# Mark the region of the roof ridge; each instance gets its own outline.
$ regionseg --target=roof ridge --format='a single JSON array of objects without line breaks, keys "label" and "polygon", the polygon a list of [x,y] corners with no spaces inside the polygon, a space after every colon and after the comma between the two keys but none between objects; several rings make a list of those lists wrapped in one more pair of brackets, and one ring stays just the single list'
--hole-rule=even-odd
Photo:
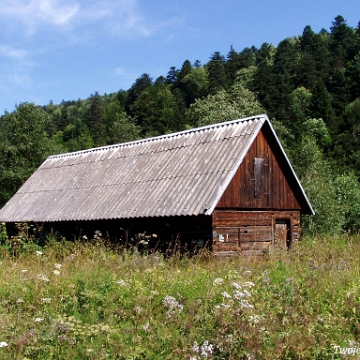
[{"label": "roof ridge", "polygon": [[241,118],[234,120],[207,125],[201,127],[193,128],[172,133],[161,135],[154,137],[141,139],[128,142],[109,145],[98,147],[60,154],[49,155],[48,159],[52,159],[71,156],[109,149],[114,148],[124,147],[138,144],[143,143],[165,139],[187,134],[194,133],[215,128],[222,126],[228,126],[234,124],[251,120],[259,119],[264,118],[265,120],[269,120],[266,114],[259,114],[261,115],[256,115],[245,118]]}]

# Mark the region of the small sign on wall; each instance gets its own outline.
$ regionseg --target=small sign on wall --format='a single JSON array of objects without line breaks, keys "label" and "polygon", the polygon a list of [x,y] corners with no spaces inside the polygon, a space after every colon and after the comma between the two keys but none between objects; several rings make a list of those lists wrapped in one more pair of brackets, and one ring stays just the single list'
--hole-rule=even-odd
[{"label": "small sign on wall", "polygon": [[227,242],[228,240],[228,234],[227,234],[224,236],[223,234],[219,234],[219,240],[220,242],[224,242],[225,241],[225,237]]}]

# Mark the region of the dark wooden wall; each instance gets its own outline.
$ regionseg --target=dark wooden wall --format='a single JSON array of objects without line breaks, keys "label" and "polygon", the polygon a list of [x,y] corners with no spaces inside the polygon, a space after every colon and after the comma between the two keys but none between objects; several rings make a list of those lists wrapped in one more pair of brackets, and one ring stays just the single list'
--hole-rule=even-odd
[{"label": "dark wooden wall", "polygon": [[300,239],[300,214],[304,206],[304,197],[284,154],[271,134],[270,128],[264,126],[251,146],[229,185],[220,200],[212,216],[213,244],[214,253],[222,253],[238,251],[249,254],[263,254],[270,246],[279,247],[285,249],[289,248],[293,242]]},{"label": "dark wooden wall", "polygon": [[[290,183],[286,176],[286,172],[289,172],[289,167],[286,163],[284,156],[275,144],[268,141],[272,137],[268,136],[264,127],[253,143],[231,182],[217,205],[217,208],[228,209],[264,209],[281,210],[285,209],[289,210],[293,209],[300,210],[301,206],[297,198],[302,196],[296,193],[296,186]],[[292,179],[292,176],[288,178]]]},{"label": "dark wooden wall", "polygon": [[[213,230],[213,252],[218,253],[240,251],[247,254],[262,254],[272,244],[280,247],[284,249],[290,247],[292,242],[300,239],[300,211],[246,211],[224,210],[215,210],[212,216]],[[278,235],[277,228],[286,227],[285,238],[277,238]]]}]

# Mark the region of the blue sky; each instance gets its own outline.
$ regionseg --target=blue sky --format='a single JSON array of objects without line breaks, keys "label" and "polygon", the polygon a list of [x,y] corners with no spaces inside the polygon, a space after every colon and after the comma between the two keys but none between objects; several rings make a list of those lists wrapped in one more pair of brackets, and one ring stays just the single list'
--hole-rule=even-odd
[{"label": "blue sky", "polygon": [[148,73],[154,80],[161,75],[165,76],[172,65],[179,69],[185,60],[200,60],[203,65],[216,50],[226,56],[232,44],[236,52],[252,46],[260,47],[265,41],[276,45],[287,37],[301,35],[305,26],[309,24],[316,33],[323,28],[329,31],[333,20],[338,15],[342,15],[350,27],[356,27],[360,19],[360,0],[221,0],[20,0],[2,0],[0,8],[0,114],[14,110],[16,104],[32,102],[38,105],[46,105],[52,100],[56,105],[63,100],[74,100],[87,98],[96,91],[102,94],[115,92],[121,89],[127,90],[142,73]]}]

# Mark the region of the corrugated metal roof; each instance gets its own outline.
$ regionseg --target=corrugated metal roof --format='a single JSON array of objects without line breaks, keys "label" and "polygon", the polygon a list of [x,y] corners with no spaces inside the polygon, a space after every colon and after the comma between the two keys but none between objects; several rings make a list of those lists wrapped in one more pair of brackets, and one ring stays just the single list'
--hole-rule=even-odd
[{"label": "corrugated metal roof", "polygon": [[270,123],[266,115],[259,116],[227,122],[148,139],[65,154],[50,156],[24,184],[13,197],[0,211],[0,221],[35,221],[39,222],[54,221],[109,219],[211,214],[259,131],[265,122]]}]

